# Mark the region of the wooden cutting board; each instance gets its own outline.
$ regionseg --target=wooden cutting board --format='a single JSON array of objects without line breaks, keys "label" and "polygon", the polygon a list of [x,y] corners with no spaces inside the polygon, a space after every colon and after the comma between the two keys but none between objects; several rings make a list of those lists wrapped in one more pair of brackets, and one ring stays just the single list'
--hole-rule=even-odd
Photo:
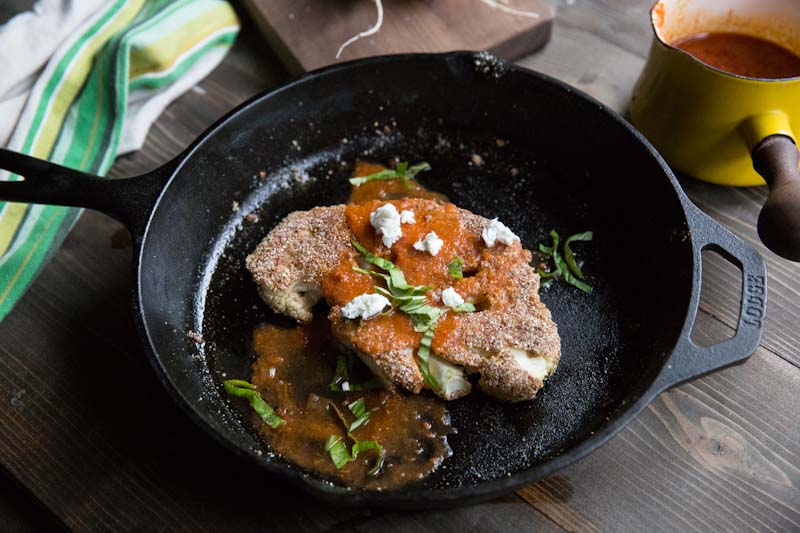
[{"label": "wooden cutting board", "polygon": [[550,39],[554,11],[545,0],[494,0],[501,6],[538,14],[536,18],[509,13],[482,0],[383,0],[384,16],[381,30],[350,45],[337,61],[336,54],[339,46],[349,38],[372,27],[376,23],[377,11],[374,0],[242,0],[255,22],[286,66],[294,73],[304,72],[342,61],[382,54],[417,52],[440,52],[454,50],[487,50],[504,59],[516,59],[540,48]]}]

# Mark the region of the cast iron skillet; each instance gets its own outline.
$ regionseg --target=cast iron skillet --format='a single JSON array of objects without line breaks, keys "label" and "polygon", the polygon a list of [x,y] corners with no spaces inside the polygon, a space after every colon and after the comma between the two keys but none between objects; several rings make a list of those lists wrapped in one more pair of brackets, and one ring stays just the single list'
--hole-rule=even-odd
[{"label": "cast iron skillet", "polygon": [[[746,359],[759,344],[765,308],[766,272],[760,255],[702,213],[686,198],[671,171],[650,144],[621,117],[569,86],[535,72],[502,63],[488,55],[463,52],[440,55],[407,55],[373,58],[330,67],[253,98],[220,120],[176,159],[151,173],[129,179],[108,181],[7,151],[0,152],[0,167],[27,176],[26,182],[0,183],[0,199],[88,207],[114,215],[128,227],[134,239],[135,311],[146,352],[162,382],[189,416],[230,449],[251,458],[253,465],[331,500],[394,507],[419,507],[472,502],[504,493],[557,470],[592,451],[624,427],[656,395],[670,386]],[[434,168],[422,180],[457,204],[488,217],[500,216],[531,250],[555,227],[562,235],[592,229],[596,240],[582,248],[590,283],[597,288],[591,296],[559,282],[541,292],[561,332],[563,357],[558,370],[534,401],[508,406],[476,394],[448,405],[457,433],[449,438],[454,455],[423,483],[381,493],[352,490],[315,478],[271,455],[220,389],[221,376],[248,378],[250,361],[245,348],[253,326],[264,320],[281,321],[262,305],[243,266],[243,258],[279,219],[294,210],[344,202],[348,193],[347,178],[357,157],[386,162],[395,156],[415,162],[426,159]],[[716,250],[743,272],[741,311],[735,337],[711,347],[698,347],[688,338],[696,316],[701,282],[701,250]],[[205,344],[198,346],[185,337],[189,329],[204,335]],[[244,218],[251,211],[260,217],[256,223]]]}]

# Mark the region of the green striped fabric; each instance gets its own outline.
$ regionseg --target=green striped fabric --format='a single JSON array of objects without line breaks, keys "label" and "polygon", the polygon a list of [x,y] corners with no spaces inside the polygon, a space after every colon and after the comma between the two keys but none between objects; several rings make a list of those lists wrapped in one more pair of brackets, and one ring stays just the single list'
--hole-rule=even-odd
[{"label": "green striped fabric", "polygon": [[[143,111],[148,101],[170,96],[169,89],[179,87],[181,78],[226,52],[238,35],[239,25],[233,9],[223,0],[112,0],[57,49],[33,89],[7,148],[101,176],[107,172],[118,152],[125,131],[136,125],[137,111]],[[0,320],[6,316],[48,258],[58,248],[82,210],[64,207],[6,203],[0,202]],[[5,173],[0,179],[17,180],[19,176]]]}]

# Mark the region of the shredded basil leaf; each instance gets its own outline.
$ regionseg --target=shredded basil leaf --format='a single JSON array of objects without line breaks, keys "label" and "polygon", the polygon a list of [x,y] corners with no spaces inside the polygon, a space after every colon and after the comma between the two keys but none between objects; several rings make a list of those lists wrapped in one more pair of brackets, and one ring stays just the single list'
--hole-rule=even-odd
[{"label": "shredded basil leaf", "polygon": [[377,389],[383,386],[381,382],[377,377],[373,376],[361,384],[349,382],[354,362],[354,358],[352,354],[341,354],[337,356],[337,362],[334,376],[329,386],[329,391],[340,392],[359,392]]},{"label": "shredded basil leaf", "polygon": [[462,269],[463,263],[462,259],[460,257],[456,257],[447,265],[448,271],[450,276],[456,279],[463,279],[463,273]]},{"label": "shredded basil leaf", "polygon": [[366,451],[375,450],[378,454],[378,458],[368,472],[369,476],[376,476],[380,471],[383,466],[385,457],[385,452],[382,446],[377,441],[371,440],[369,441],[360,441],[354,444],[352,448],[352,456],[354,461],[357,458],[359,453]]},{"label": "shredded basil leaf", "polygon": [[561,271],[558,267],[556,270],[548,272],[543,271],[540,267],[537,270],[538,275],[543,279],[548,279],[557,277],[561,275]]},{"label": "shredded basil leaf", "polygon": [[353,460],[351,453],[347,448],[341,437],[332,434],[327,438],[325,445],[325,451],[329,453],[332,461],[337,469],[340,469]]},{"label": "shredded basil leaf", "polygon": [[389,298],[393,308],[410,315],[415,323],[415,328],[418,327],[417,331],[423,331],[440,316],[443,310],[429,305],[425,294],[433,288],[429,286],[414,286],[408,284],[402,271],[392,262],[374,255],[357,242],[353,241],[353,245],[364,257],[370,263],[387,272],[386,274],[363,269],[356,266],[352,267],[355,271],[372,275],[383,279],[386,283],[386,288],[376,286],[375,291]]},{"label": "shredded basil leaf", "polygon": [[547,245],[540,244],[539,247],[540,252],[545,253],[550,255],[557,251],[559,243],[559,234],[555,230],[551,230],[550,235],[553,240],[553,246],[551,247],[545,246]]},{"label": "shredded basil leaf", "polygon": [[373,440],[367,441],[359,441],[353,444],[351,450],[348,450],[341,437],[332,434],[327,439],[325,445],[325,451],[329,453],[332,461],[338,470],[342,468],[350,462],[355,461],[360,453],[373,450],[377,452],[378,456],[374,464],[367,473],[373,477],[378,474],[383,466],[385,458],[385,452],[382,446],[378,442]]},{"label": "shredded basil leaf", "polygon": [[425,162],[414,165],[410,167],[408,162],[400,162],[395,169],[385,169],[366,176],[349,178],[349,182],[355,186],[359,186],[369,181],[401,179],[406,187],[409,187],[408,180],[413,179],[419,172],[430,170],[431,166]]},{"label": "shredded basil leaf", "polygon": [[[433,288],[429,286],[413,286],[408,284],[402,271],[392,262],[374,255],[357,242],[353,241],[353,245],[364,257],[368,262],[386,271],[388,275],[365,270],[355,266],[354,270],[380,277],[386,281],[387,288],[375,287],[375,291],[388,297],[394,308],[409,315],[416,331],[424,334],[418,352],[418,365],[426,383],[432,390],[439,390],[439,385],[428,369],[428,359],[436,322],[446,313],[447,309],[429,305],[425,294]],[[462,312],[475,312],[474,304],[465,302],[457,311]]]},{"label": "shredded basil leaf", "polygon": [[349,379],[350,373],[350,362],[348,357],[344,355],[339,355],[337,358],[337,363],[333,379],[329,385],[329,389],[333,391],[341,391],[341,384]]},{"label": "shredded basil leaf", "polygon": [[348,451],[341,437],[331,434],[326,441],[325,450],[329,454],[337,469],[340,469],[348,463],[355,460],[362,451],[377,450],[378,456],[373,466],[368,471],[369,475],[377,475],[383,466],[385,455],[383,447],[376,441],[360,441],[351,433],[366,422],[371,412],[377,409],[367,410],[365,400],[361,398],[349,404],[348,408],[356,418],[353,423],[348,423],[343,413],[333,402],[329,403],[347,431],[347,435],[353,442],[352,450]]},{"label": "shredded basil leaf", "polygon": [[399,268],[390,261],[374,255],[356,241],[352,241],[352,244],[358,252],[362,254],[368,262],[388,272],[395,270],[399,270]]},{"label": "shredded basil leaf", "polygon": [[348,407],[351,412],[356,418],[348,427],[348,432],[352,433],[356,429],[367,422],[369,419],[370,413],[376,409],[367,410],[363,397],[348,405]]},{"label": "shredded basil leaf", "polygon": [[285,423],[285,420],[275,413],[272,407],[265,402],[257,391],[255,385],[246,381],[233,379],[224,381],[224,388],[227,394],[238,397],[246,398],[253,409],[265,423],[274,429]]},{"label": "shredded basil leaf", "polygon": [[573,274],[582,280],[584,276],[576,261],[572,250],[570,246],[570,242],[583,241],[591,241],[593,238],[593,232],[587,230],[586,232],[575,234],[569,237],[564,244],[564,254],[566,262]]},{"label": "shredded basil leaf", "polygon": [[440,390],[440,386],[437,381],[431,373],[429,367],[429,360],[431,344],[435,329],[435,325],[431,325],[427,330],[423,336],[420,343],[420,347],[417,354],[419,368],[424,380],[429,387],[434,390]]},{"label": "shredded basil leaf", "polygon": [[590,295],[593,291],[593,288],[589,285],[580,280],[571,273],[569,267],[564,259],[556,251],[553,255],[554,260],[562,272],[563,280],[575,286]]},{"label": "shredded basil leaf", "polygon": [[[559,235],[555,230],[551,230],[550,235],[553,240],[553,246],[539,245],[539,250],[551,256],[555,265],[555,270],[549,272],[545,272],[541,269],[537,269],[537,272],[542,279],[547,279],[551,280],[561,277],[566,282],[589,294],[593,293],[593,288],[578,278],[583,278],[583,274],[578,266],[571,249],[570,250],[569,243],[575,241],[590,241],[593,237],[593,233],[589,231],[570,236],[565,242],[564,247],[566,259],[559,254]],[[542,286],[549,286],[549,282]]]},{"label": "shredded basil leaf", "polygon": [[459,305],[453,308],[452,308],[455,312],[462,313],[469,313],[477,311],[474,304],[470,302],[466,302]]}]

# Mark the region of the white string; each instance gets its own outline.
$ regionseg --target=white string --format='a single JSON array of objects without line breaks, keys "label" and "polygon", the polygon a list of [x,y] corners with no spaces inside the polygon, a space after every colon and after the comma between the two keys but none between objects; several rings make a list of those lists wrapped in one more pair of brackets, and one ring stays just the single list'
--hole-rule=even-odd
[{"label": "white string", "polygon": [[[382,0],[373,0],[376,6],[377,12],[377,18],[375,23],[372,27],[365,31],[353,36],[342,44],[337,51],[336,58],[339,59],[345,48],[362,38],[378,33],[382,27],[383,21],[383,9]],[[535,12],[520,10],[494,0],[480,0],[490,7],[512,15],[533,18],[540,18],[539,14]]]},{"label": "white string", "polygon": [[497,9],[506,13],[518,16],[533,18],[539,18],[540,16],[538,13],[529,11],[520,10],[498,2],[495,0],[482,0],[482,2],[491,7]]},{"label": "white string", "polygon": [[382,26],[383,22],[383,11],[382,0],[372,0],[375,2],[377,10],[377,19],[375,25],[369,29],[352,37],[343,43],[338,50],[336,57],[338,59],[346,47],[360,39],[374,34],[378,32]]}]

